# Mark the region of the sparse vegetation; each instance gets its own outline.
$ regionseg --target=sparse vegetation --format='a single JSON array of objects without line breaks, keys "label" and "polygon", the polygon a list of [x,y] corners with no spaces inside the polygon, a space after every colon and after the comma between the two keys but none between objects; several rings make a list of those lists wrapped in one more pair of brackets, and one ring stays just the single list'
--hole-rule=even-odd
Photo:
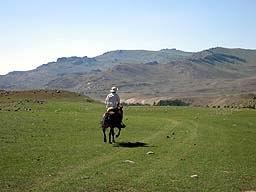
[{"label": "sparse vegetation", "polygon": [[125,106],[150,106],[150,104],[136,103],[122,103],[124,107]]},{"label": "sparse vegetation", "polygon": [[155,105],[162,106],[188,106],[189,104],[182,101],[178,99],[173,99],[175,100],[161,100]]}]

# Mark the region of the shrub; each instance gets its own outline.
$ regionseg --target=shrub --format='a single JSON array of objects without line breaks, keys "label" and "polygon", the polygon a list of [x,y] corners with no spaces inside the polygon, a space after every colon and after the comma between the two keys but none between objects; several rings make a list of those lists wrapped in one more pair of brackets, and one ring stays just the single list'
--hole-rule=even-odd
[{"label": "shrub", "polygon": [[177,99],[173,100],[161,100],[156,104],[159,106],[188,106],[189,104]]}]

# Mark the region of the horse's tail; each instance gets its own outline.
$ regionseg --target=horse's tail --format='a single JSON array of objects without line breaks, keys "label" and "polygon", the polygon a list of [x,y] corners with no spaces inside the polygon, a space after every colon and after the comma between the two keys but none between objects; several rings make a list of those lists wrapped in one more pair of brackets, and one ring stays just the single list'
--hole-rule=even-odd
[{"label": "horse's tail", "polygon": [[102,118],[99,123],[102,129],[103,127],[104,129],[104,122]]},{"label": "horse's tail", "polygon": [[100,121],[100,124],[101,128],[106,128],[106,113],[104,113]]}]

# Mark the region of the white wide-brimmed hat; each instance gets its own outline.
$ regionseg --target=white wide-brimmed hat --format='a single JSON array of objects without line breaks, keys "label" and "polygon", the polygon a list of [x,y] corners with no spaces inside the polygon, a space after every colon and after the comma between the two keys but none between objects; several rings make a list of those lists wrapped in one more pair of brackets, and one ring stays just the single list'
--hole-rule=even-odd
[{"label": "white wide-brimmed hat", "polygon": [[110,90],[111,93],[113,93],[117,91],[119,89],[116,87],[112,87]]}]

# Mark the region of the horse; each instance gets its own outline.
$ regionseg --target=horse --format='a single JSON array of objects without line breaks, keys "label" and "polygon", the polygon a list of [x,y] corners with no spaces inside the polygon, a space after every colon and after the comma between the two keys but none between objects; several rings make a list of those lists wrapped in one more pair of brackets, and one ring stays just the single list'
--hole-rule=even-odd
[{"label": "horse", "polygon": [[112,144],[112,142],[115,143],[115,133],[114,129],[117,128],[118,130],[118,134],[117,132],[116,138],[120,136],[121,128],[123,128],[126,126],[122,123],[122,119],[123,113],[122,108],[121,106],[117,108],[109,111],[110,112],[106,112],[103,116],[103,120],[102,118],[101,125],[102,129],[104,138],[104,142],[107,142],[106,132],[107,128],[110,128],[109,135],[109,143]]}]

